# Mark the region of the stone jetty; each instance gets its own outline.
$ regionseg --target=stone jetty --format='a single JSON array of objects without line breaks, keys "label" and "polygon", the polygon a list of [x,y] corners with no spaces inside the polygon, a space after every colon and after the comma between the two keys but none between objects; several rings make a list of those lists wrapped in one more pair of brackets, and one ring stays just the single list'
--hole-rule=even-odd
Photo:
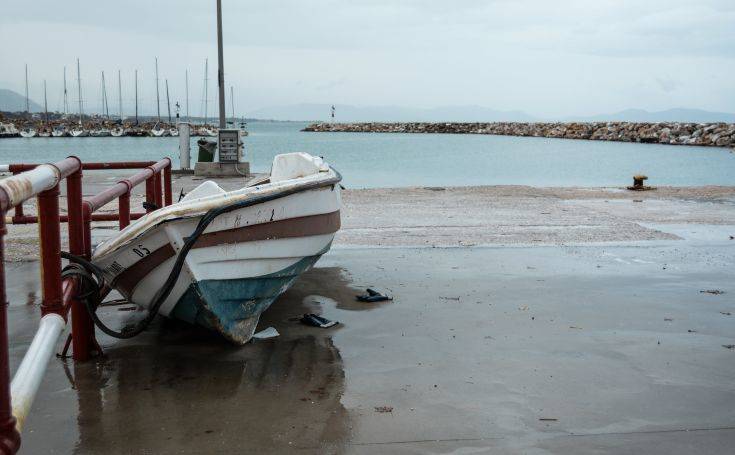
[{"label": "stone jetty", "polygon": [[509,122],[475,123],[395,123],[372,122],[370,123],[317,123],[307,126],[303,131],[314,132],[405,133],[476,134],[595,140],[704,146],[735,147],[735,123],[691,123],[669,122],[652,123],[632,122],[609,122],[531,123]]}]

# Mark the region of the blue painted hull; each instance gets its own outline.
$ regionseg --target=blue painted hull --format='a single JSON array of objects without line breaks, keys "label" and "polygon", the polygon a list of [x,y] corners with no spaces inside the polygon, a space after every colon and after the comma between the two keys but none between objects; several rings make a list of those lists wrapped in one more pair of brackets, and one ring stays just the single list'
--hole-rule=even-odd
[{"label": "blue painted hull", "polygon": [[303,258],[291,266],[271,274],[255,277],[221,280],[204,280],[191,284],[179,300],[170,315],[171,317],[202,326],[220,333],[231,342],[238,344],[247,343],[253,335],[261,313],[267,309],[279,295],[286,291],[299,276],[314,265],[323,253]]}]

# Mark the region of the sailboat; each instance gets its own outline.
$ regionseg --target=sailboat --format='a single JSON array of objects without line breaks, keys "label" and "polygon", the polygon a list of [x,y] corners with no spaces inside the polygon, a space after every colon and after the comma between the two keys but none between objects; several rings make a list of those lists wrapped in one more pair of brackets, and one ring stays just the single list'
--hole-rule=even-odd
[{"label": "sailboat", "polygon": [[[63,80],[63,118],[66,120],[69,108],[68,103],[68,97],[66,79],[66,68],[64,65]],[[68,135],[65,125],[56,125],[51,132],[52,137],[63,137]]]},{"label": "sailboat", "polygon": [[20,130],[20,136],[24,138],[32,138],[36,136],[37,136],[37,132],[34,128],[30,127],[25,127]]},{"label": "sailboat", "polygon": [[160,110],[160,99],[159,86],[158,65],[158,61],[156,56],[155,63],[155,71],[156,91],[157,113],[157,122],[149,132],[149,135],[153,137],[162,137],[166,135],[167,131],[160,125],[161,121]]},{"label": "sailboat", "polygon": [[[29,101],[28,82],[28,66],[26,63],[25,68],[25,86],[26,114],[30,115]],[[26,138],[31,138],[36,136],[37,134],[36,130],[32,126],[28,126],[23,128],[20,132],[20,136]]]},{"label": "sailboat", "polygon": [[82,94],[81,90],[80,69],[79,60],[77,57],[77,71],[78,93],[78,98],[79,120],[79,126],[75,127],[69,132],[72,137],[85,137],[89,136],[89,131],[84,129],[82,120],[83,116],[82,109]]},{"label": "sailboat", "polygon": [[[109,122],[110,119],[109,112],[109,106],[107,98],[105,78],[103,70],[101,74],[102,92],[102,111]],[[109,129],[105,127],[103,122],[103,124],[94,129],[90,131],[90,136],[95,137],[106,137],[112,135]]]},{"label": "sailboat", "polygon": [[118,70],[118,90],[119,112],[119,125],[111,129],[111,136],[116,137],[120,137],[124,136],[126,132],[124,127],[123,120],[122,100],[121,87],[121,72],[122,71]]}]

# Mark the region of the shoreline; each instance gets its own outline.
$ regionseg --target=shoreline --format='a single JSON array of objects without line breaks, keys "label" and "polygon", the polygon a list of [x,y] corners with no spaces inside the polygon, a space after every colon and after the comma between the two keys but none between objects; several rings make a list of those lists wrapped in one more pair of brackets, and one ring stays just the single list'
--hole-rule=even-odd
[{"label": "shoreline", "polygon": [[[425,248],[491,246],[598,244],[638,241],[681,240],[683,236],[677,226],[699,226],[694,231],[707,226],[712,236],[735,236],[735,228],[718,233],[735,225],[735,186],[662,187],[642,192],[613,187],[541,187],[501,185],[497,186],[377,188],[373,189],[348,189],[343,191],[342,227],[335,239],[334,248],[387,247],[421,247]],[[17,225],[7,224],[6,262],[30,262],[38,259],[37,224]],[[95,244],[117,231],[117,222],[96,222],[92,233]],[[187,192],[202,182],[199,178],[181,175],[173,178],[174,193]],[[92,174],[84,179],[88,191],[105,184],[104,176]],[[214,179],[226,190],[242,186],[242,179],[235,178]],[[131,197],[131,206],[135,212],[142,206],[144,195],[139,189]],[[25,214],[32,215],[36,212],[35,203],[28,203],[24,207]],[[100,211],[112,213],[118,210],[114,201]],[[66,225],[62,224],[62,248],[66,248]],[[66,206],[62,190],[61,207]]]},{"label": "shoreline", "polygon": [[553,122],[549,123],[499,122],[472,123],[458,122],[437,123],[433,122],[395,122],[333,123],[312,123],[301,131],[306,132],[395,133],[426,134],[474,134],[571,139],[648,143],[720,147],[735,147],[735,124],[725,123],[660,122],[655,123],[645,122]]}]

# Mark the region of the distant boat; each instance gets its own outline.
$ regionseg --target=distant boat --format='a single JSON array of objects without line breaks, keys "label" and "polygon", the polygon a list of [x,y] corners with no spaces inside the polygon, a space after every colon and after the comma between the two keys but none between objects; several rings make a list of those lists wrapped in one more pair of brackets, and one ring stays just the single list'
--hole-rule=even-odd
[{"label": "distant boat", "polygon": [[125,129],[121,126],[113,128],[110,132],[111,136],[116,137],[121,137],[125,135],[126,133]]},{"label": "distant boat", "polygon": [[39,130],[37,134],[38,134],[38,137],[51,137],[51,131],[47,130]]},{"label": "distant boat", "polygon": [[88,137],[89,135],[89,131],[84,129],[80,126],[81,127],[77,127],[73,128],[70,132],[71,137]]},{"label": "distant boat", "polygon": [[28,128],[23,128],[20,132],[20,136],[26,138],[31,138],[37,136],[37,133],[35,129],[27,127]]},{"label": "distant boat", "polygon": [[168,131],[169,135],[174,137],[178,137],[179,136],[179,132],[177,128],[170,128]]},{"label": "distant boat", "polygon": [[11,123],[0,123],[0,138],[11,138],[19,136],[19,132],[15,125]]},{"label": "distant boat", "polygon": [[157,123],[150,131],[150,135],[153,137],[162,137],[166,135],[167,134],[167,130],[163,128]]},{"label": "distant boat", "polygon": [[62,137],[67,136],[69,135],[65,127],[60,125],[60,126],[55,127],[50,134],[54,137]]},{"label": "distant boat", "polygon": [[111,135],[111,133],[109,129],[105,128],[101,128],[93,130],[89,131],[89,136],[94,137],[106,137]]}]

